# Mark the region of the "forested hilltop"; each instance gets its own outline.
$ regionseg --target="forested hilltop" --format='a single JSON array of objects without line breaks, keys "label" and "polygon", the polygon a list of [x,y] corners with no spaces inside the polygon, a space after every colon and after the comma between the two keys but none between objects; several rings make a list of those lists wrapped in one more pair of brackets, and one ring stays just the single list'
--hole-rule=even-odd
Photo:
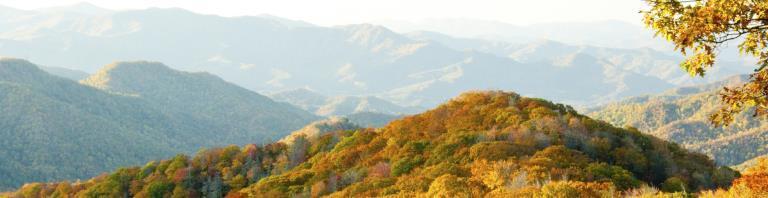
[{"label": "forested hilltop", "polygon": [[202,72],[198,73],[193,73],[174,70],[159,62],[135,61],[131,62],[119,62],[107,65],[90,77],[81,81],[81,84],[97,88],[115,94],[139,97],[152,104],[157,108],[165,112],[182,115],[187,119],[198,120],[212,126],[208,133],[216,134],[216,141],[226,143],[245,144],[254,137],[254,133],[261,134],[259,141],[265,143],[281,138],[292,131],[298,129],[319,117],[288,104],[276,102],[267,97],[228,82],[214,75]]},{"label": "forested hilltop", "polygon": [[35,181],[56,181],[66,179],[89,178],[118,167],[141,164],[153,159],[167,158],[179,153],[192,153],[204,147],[215,147],[233,144],[243,145],[256,142],[265,143],[279,139],[318,118],[310,113],[286,104],[275,102],[266,97],[229,83],[210,74],[181,72],[170,69],[163,64],[151,62],[120,62],[108,66],[82,83],[48,74],[36,65],[22,59],[0,58],[0,142],[0,191],[20,187],[23,183]]},{"label": "forested hilltop", "polygon": [[381,128],[371,129],[342,130],[311,137],[297,136],[289,143],[275,143],[264,145],[233,146],[204,150],[193,156],[179,155],[170,159],[150,162],[141,167],[128,167],[82,182],[32,183],[6,196],[39,197],[224,197],[315,197],[319,196],[344,197],[363,197],[393,195],[416,196],[477,197],[481,196],[516,197],[542,196],[547,197],[580,197],[617,196],[633,194],[661,194],[655,188],[668,192],[690,193],[702,190],[729,186],[738,173],[726,167],[718,167],[705,155],[690,152],[675,144],[642,133],[634,129],[623,129],[579,114],[568,106],[506,92],[490,91],[466,93],[430,111],[396,120]]},{"label": "forested hilltop", "polygon": [[718,94],[723,86],[731,87],[743,84],[749,78],[746,76],[735,76],[722,82],[706,85],[673,89],[661,94],[633,98],[594,109],[589,115],[594,118],[604,120],[618,126],[632,126],[650,134],[682,145],[689,149],[711,155],[720,165],[737,165],[755,157],[768,154],[768,122],[763,118],[752,116],[755,111],[745,111],[734,116],[735,122],[728,126],[722,127],[716,127],[710,124],[709,118],[721,105]]}]

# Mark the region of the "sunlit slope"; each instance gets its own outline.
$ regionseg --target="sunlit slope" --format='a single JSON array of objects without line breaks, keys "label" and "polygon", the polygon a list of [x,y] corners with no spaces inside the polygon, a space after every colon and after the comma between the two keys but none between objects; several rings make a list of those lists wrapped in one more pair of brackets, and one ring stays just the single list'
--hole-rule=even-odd
[{"label": "sunlit slope", "polygon": [[702,152],[712,156],[719,163],[725,165],[736,165],[757,156],[768,154],[768,122],[761,118],[752,117],[753,111],[746,111],[736,115],[734,123],[726,127],[714,127],[708,120],[709,116],[716,111],[720,104],[718,93],[723,86],[730,86],[744,82],[746,76],[735,76],[725,81],[707,85],[694,87],[687,87],[670,90],[662,94],[633,98],[594,109],[589,115],[597,119],[601,119],[619,126],[632,126],[664,139],[678,143],[693,150]]},{"label": "sunlit slope", "polygon": [[[260,146],[250,145],[243,147],[233,146],[202,151],[192,157],[182,155],[166,160],[149,162],[145,166],[124,168],[109,174],[79,183],[28,184],[16,193],[41,193],[45,195],[112,196],[182,196],[285,197],[302,196],[363,197],[393,195],[414,196],[418,195],[493,196],[531,196],[544,193],[547,189],[537,185],[582,185],[576,193],[583,196],[618,193],[625,189],[638,187],[643,183],[658,186],[679,186],[691,191],[727,185],[736,174],[726,168],[719,168],[706,156],[689,152],[676,145],[633,130],[618,128],[576,113],[572,108],[540,99],[522,97],[514,93],[492,91],[466,93],[430,111],[396,120],[382,128],[345,130],[310,136],[294,136],[289,144],[277,143]],[[556,183],[562,179],[572,182]]]},{"label": "sunlit slope", "polygon": [[[175,71],[158,64],[148,65],[121,63],[109,66],[102,72],[90,78],[105,77],[110,80],[103,81],[99,89],[46,73],[33,64],[24,60],[4,58],[0,62],[0,137],[0,146],[4,148],[0,152],[0,189],[14,188],[25,182],[37,181],[70,180],[92,177],[102,172],[122,166],[136,165],[152,159],[165,158],[177,153],[191,153],[201,148],[237,144],[268,142],[279,139],[318,118],[312,114],[286,104],[278,103],[258,94],[225,82],[209,74],[195,74]],[[130,67],[126,70],[117,71],[121,67]]]}]

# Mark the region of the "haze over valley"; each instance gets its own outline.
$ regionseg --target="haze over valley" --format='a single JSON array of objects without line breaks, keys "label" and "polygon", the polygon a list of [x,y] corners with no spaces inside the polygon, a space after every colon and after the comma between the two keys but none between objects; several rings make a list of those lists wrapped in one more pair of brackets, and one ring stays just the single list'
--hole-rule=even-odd
[{"label": "haze over valley", "polygon": [[[27,59],[42,65],[60,67],[93,73],[103,65],[116,61],[147,60],[160,62],[182,71],[206,71],[245,88],[266,94],[305,88],[329,96],[374,96],[402,106],[432,107],[464,91],[476,89],[494,89],[515,90],[525,95],[548,98],[578,106],[590,106],[626,97],[659,92],[673,87],[711,82],[733,75],[749,72],[749,61],[737,56],[725,56],[719,64],[729,66],[710,72],[705,79],[693,78],[675,66],[683,59],[666,48],[640,45],[624,40],[631,38],[645,41],[662,42],[648,37],[653,35],[638,25],[615,21],[568,24],[569,34],[562,34],[561,24],[547,24],[518,27],[507,24],[487,34],[532,35],[528,38],[491,40],[483,37],[458,37],[432,31],[395,32],[385,26],[370,24],[354,24],[328,27],[272,16],[223,17],[199,14],[178,8],[156,8],[116,11],[100,8],[90,4],[79,4],[69,7],[28,11],[4,8],[6,14],[0,22],[0,54]],[[441,23],[429,23],[439,27],[423,26],[427,30],[441,30],[442,26],[458,26],[462,21],[446,20]],[[485,28],[479,30],[490,31],[495,29]],[[598,44],[591,40],[606,41]],[[470,34],[454,33],[465,36]]]}]

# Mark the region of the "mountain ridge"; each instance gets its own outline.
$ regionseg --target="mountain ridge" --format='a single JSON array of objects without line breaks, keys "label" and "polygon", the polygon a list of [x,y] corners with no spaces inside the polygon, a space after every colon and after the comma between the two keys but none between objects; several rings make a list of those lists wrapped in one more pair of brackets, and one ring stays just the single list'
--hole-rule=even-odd
[{"label": "mountain ridge", "polygon": [[286,102],[296,106],[320,116],[343,116],[365,112],[379,113],[393,115],[401,115],[414,113],[420,109],[417,107],[409,107],[401,106],[375,96],[335,96],[329,97],[306,88],[300,88],[271,94],[270,97],[277,101]]},{"label": "mountain ridge", "polygon": [[[209,101],[222,104],[213,109],[194,110],[159,102],[179,94],[181,90],[207,91],[203,89],[172,87],[160,95],[137,88],[133,94],[115,94],[124,90],[112,92],[85,85],[69,79],[48,74],[34,64],[22,59],[0,58],[0,125],[1,145],[4,149],[0,153],[0,174],[4,178],[0,183],[0,189],[9,189],[30,181],[46,181],[92,177],[101,172],[121,166],[133,165],[153,159],[169,157],[176,153],[191,153],[203,147],[262,142],[279,139],[318,117],[291,106],[274,102],[265,97],[222,81],[209,75],[202,75],[208,79],[189,84],[182,83],[178,86],[215,87],[218,92],[201,93],[221,93],[213,97],[198,97],[192,101],[182,104],[195,109]],[[150,89],[162,89],[168,85],[157,84],[146,86]],[[228,120],[220,112],[229,112],[233,120]],[[134,84],[151,81],[126,81]],[[167,78],[180,77],[172,75],[163,75]],[[154,77],[140,72],[140,76]],[[119,86],[103,86],[112,89]],[[247,121],[240,122],[235,118]]]},{"label": "mountain ridge", "polygon": [[[481,42],[462,40],[467,47],[455,49],[451,39],[433,40],[416,39],[393,31],[389,28],[370,24],[360,24],[330,27],[315,26],[268,17],[227,17],[204,15],[180,9],[148,9],[144,10],[117,11],[107,16],[68,15],[34,12],[19,16],[9,16],[0,21],[0,53],[29,58],[46,65],[55,65],[92,72],[114,60],[148,59],[163,62],[178,70],[189,71],[205,71],[248,89],[266,93],[303,87],[307,87],[329,96],[346,95],[371,95],[391,101],[401,106],[416,106],[433,107],[462,92],[477,89],[512,89],[529,96],[543,97],[576,105],[587,105],[671,88],[670,84],[683,84],[688,82],[679,77],[684,74],[655,75],[658,68],[677,68],[664,66],[678,60],[661,57],[654,53],[637,50],[602,49],[578,51],[566,51],[566,55],[579,52],[579,56],[566,56],[561,61],[534,61],[535,57],[553,57],[549,52],[522,53],[532,62],[521,62],[507,56],[520,49],[520,44],[512,44],[495,41]],[[595,56],[599,60],[572,62],[572,57]],[[50,25],[44,22],[57,17],[63,18]],[[20,54],[17,49],[28,49],[29,53]],[[578,72],[592,69],[591,74]],[[177,21],[195,21],[196,23],[181,23]],[[182,52],[176,49],[196,49]],[[617,51],[612,54],[605,51]]]},{"label": "mountain ridge", "polygon": [[[81,82],[82,84],[115,93],[123,93],[140,97],[155,104],[162,109],[174,112],[192,112],[193,117],[215,123],[224,130],[229,130],[228,135],[239,134],[228,138],[226,142],[241,144],[246,143],[248,133],[256,131],[266,134],[271,134],[271,138],[280,138],[289,132],[297,129],[308,121],[318,119],[318,117],[309,115],[309,113],[286,104],[276,103],[267,97],[232,84],[214,75],[203,72],[187,72],[177,71],[159,62],[138,61],[136,62],[119,62],[108,65],[99,72]],[[283,125],[277,125],[273,123],[283,123]],[[223,132],[225,131],[213,129],[217,131]]]},{"label": "mountain ridge", "polygon": [[705,153],[715,159],[719,164],[730,165],[736,165],[755,157],[767,154],[765,146],[768,141],[766,130],[766,120],[752,117],[750,110],[737,114],[738,120],[729,126],[721,127],[713,127],[709,121],[709,116],[716,111],[720,104],[719,93],[723,87],[730,87],[739,85],[749,78],[745,75],[738,75],[715,83],[671,89],[660,94],[635,97],[590,109],[588,115],[607,121],[616,125],[631,126],[664,139],[678,143],[690,149]]}]

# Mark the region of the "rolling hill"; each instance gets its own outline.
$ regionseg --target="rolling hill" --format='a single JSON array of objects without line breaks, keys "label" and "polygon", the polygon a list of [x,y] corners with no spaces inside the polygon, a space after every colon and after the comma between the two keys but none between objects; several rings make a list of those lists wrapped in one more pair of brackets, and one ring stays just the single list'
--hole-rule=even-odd
[{"label": "rolling hill", "polygon": [[[73,81],[49,75],[28,62],[22,60],[2,59],[0,63],[0,90],[2,137],[0,144],[3,146],[0,173],[4,179],[0,182],[0,188],[7,189],[29,181],[42,181],[80,178],[87,177],[112,168],[136,163],[157,157],[164,157],[183,150],[191,148],[169,137],[186,130],[193,131],[197,124],[182,121],[153,108],[146,102],[135,98],[112,95],[101,91],[80,85]],[[183,147],[178,150],[173,147]]]},{"label": "rolling hill", "polygon": [[166,160],[152,161],[141,167],[128,167],[81,182],[30,183],[9,195],[112,197],[126,196],[149,197],[177,196],[182,197],[254,197],[328,196],[335,197],[408,196],[437,196],[466,197],[470,196],[527,197],[535,196],[574,197],[621,196],[623,190],[636,188],[643,184],[658,186],[665,191],[695,191],[729,185],[738,174],[726,167],[718,167],[706,156],[690,152],[672,143],[629,129],[616,128],[609,124],[580,115],[568,106],[506,92],[489,91],[466,93],[432,110],[397,120],[379,129],[344,129],[310,138],[300,135],[294,138],[290,144],[277,143],[260,146],[248,145],[243,147],[233,146],[204,150],[193,156],[180,155]]},{"label": "rolling hill", "polygon": [[118,62],[106,66],[90,77],[81,81],[82,84],[103,90],[111,93],[136,96],[150,102],[161,110],[188,117],[195,120],[202,120],[212,125],[208,132],[213,135],[218,133],[217,138],[208,141],[241,144],[254,142],[254,131],[263,136],[257,142],[269,142],[283,137],[288,132],[295,130],[311,121],[319,118],[299,109],[287,104],[275,102],[267,97],[227,82],[216,76],[206,73],[192,73],[173,70],[162,63],[139,61],[137,62]]},{"label": "rolling hill", "polygon": [[700,86],[676,88],[661,94],[632,98],[619,102],[592,109],[589,115],[597,119],[604,120],[619,126],[631,126],[661,138],[678,143],[689,149],[707,154],[713,157],[718,164],[727,165],[736,165],[758,156],[768,154],[768,123],[765,119],[751,117],[752,113],[748,111],[738,114],[735,118],[736,122],[726,127],[714,127],[708,122],[709,115],[713,113],[720,104],[718,94],[723,86],[732,86],[746,82],[748,76],[735,76],[727,80],[716,83]]},{"label": "rolling hill", "polygon": [[[112,64],[86,81],[90,86],[102,85],[99,89],[46,73],[34,64],[20,59],[2,58],[0,62],[0,129],[0,145],[3,149],[0,155],[0,189],[9,189],[30,181],[72,180],[90,177],[107,170],[122,166],[132,165],[152,159],[168,157],[176,153],[191,153],[201,148],[233,144],[241,144],[279,139],[317,118],[309,113],[286,104],[274,102],[265,97],[228,83],[208,74],[177,72],[159,64],[142,62]],[[188,101],[173,101],[174,97],[191,97]],[[151,90],[163,90],[162,94]],[[177,103],[171,104],[162,101],[172,101]],[[222,104],[217,106],[207,104]]]}]

